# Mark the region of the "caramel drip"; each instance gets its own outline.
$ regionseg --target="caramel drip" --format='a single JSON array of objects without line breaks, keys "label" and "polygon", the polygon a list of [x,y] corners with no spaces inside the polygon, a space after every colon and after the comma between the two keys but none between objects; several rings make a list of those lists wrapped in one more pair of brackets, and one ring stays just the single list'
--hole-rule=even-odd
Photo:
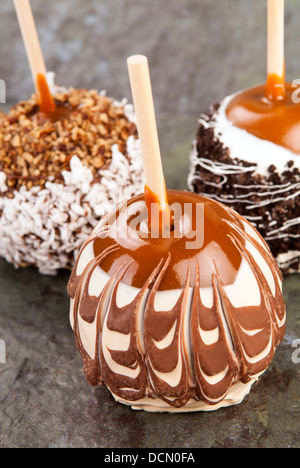
[{"label": "caramel drip", "polygon": [[291,83],[287,83],[285,87],[285,94],[282,93],[282,83],[278,83],[278,79],[273,77],[269,77],[269,83],[266,90],[266,86],[260,86],[249,89],[236,95],[229,104],[227,108],[227,118],[237,127],[243,129],[261,139],[270,141],[289,150],[294,153],[300,154],[300,106],[295,97],[296,90]]},{"label": "caramel drip", "polygon": [[[217,263],[218,259],[206,258],[196,264],[193,282],[191,263],[187,269],[184,286],[180,289],[175,305],[163,310],[155,303],[158,295],[170,293],[162,290],[161,285],[166,279],[174,261],[172,250],[163,255],[141,288],[130,290],[134,297],[120,304],[120,289],[125,287],[127,273],[137,257],[123,258],[116,271],[108,274],[103,287],[97,279],[92,280],[94,273],[105,272],[103,267],[110,256],[116,257],[121,246],[115,244],[100,251],[99,242],[109,230],[107,219],[99,225],[82,249],[70,280],[69,289],[73,302],[71,313],[77,346],[83,359],[87,380],[93,385],[104,383],[116,397],[132,402],[148,397],[158,397],[174,408],[183,408],[192,397],[213,406],[223,400],[232,386],[239,381],[247,382],[266,369],[274,356],[275,349],[283,338],[285,329],[285,307],[281,290],[281,274],[265,243],[245,232],[244,223],[249,224],[229,209],[207,200],[208,207],[218,209],[227,227],[226,236],[238,254],[237,258],[249,267],[257,283],[260,294],[260,304],[237,307],[231,302],[226,286],[234,284],[235,279],[222,275],[222,269],[227,267],[225,256]],[[81,333],[81,319],[87,324],[97,323],[94,358],[87,353]],[[207,269],[210,261],[215,262],[214,270],[210,270],[210,286],[213,296],[213,303],[211,307],[206,306],[202,298],[202,289],[207,287],[206,277],[201,274],[203,269]],[[250,245],[267,264],[275,286],[273,291],[259,264],[250,251]],[[77,269],[86,257],[86,266],[81,274]],[[90,286],[99,290],[95,296],[89,297]],[[218,230],[213,232],[218,242],[222,236]],[[134,203],[140,204],[141,198],[136,196]],[[123,209],[119,209],[116,216],[121,215]],[[244,288],[249,286],[245,281]],[[227,252],[226,244],[222,244]]]}]

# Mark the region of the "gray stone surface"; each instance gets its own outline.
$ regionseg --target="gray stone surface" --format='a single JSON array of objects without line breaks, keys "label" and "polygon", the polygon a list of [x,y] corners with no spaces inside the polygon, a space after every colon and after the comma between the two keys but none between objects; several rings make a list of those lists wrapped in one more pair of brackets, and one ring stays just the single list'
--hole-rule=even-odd
[{"label": "gray stone surface", "polygon": [[[105,88],[110,95],[118,98],[131,97],[126,66],[126,56],[137,53],[146,54],[149,58],[157,111],[163,113],[199,114],[213,102],[238,89],[265,81],[266,65],[266,0],[89,0],[84,2],[80,0],[31,0],[48,69],[56,71],[59,84],[100,89]],[[8,102],[14,102],[26,98],[33,88],[30,74],[12,0],[2,0],[0,6],[0,45],[0,78],[7,82]],[[300,14],[300,0],[287,0],[286,5],[286,65],[288,77],[292,79],[300,77],[300,67],[298,45]]]},{"label": "gray stone surface", "polygon": [[[288,310],[287,333],[270,368],[241,405],[216,412],[176,415],[135,412],[115,402],[105,388],[91,388],[85,382],[80,358],[76,350],[72,331],[69,324],[66,288],[69,274],[63,271],[55,278],[40,275],[33,269],[17,270],[0,259],[0,339],[6,343],[6,364],[0,364],[0,447],[98,447],[121,448],[268,447],[300,447],[300,365],[292,362],[294,340],[300,339],[300,276],[285,277],[284,292]],[[142,52],[149,56],[156,103],[163,160],[168,187],[185,189],[190,145],[197,126],[195,116],[212,102],[233,90],[264,80],[265,42],[265,3],[260,0],[144,0],[60,1],[32,0],[48,67],[56,70],[59,83],[78,86],[105,88],[115,97],[130,96],[125,59],[131,53]],[[7,81],[9,102],[14,102],[27,96],[32,90],[31,80],[11,1],[5,0],[0,5],[1,78]],[[295,77],[299,71],[298,34],[300,15],[300,0],[287,0],[287,68],[290,76]]]},{"label": "gray stone surface", "polygon": [[135,412],[115,402],[105,388],[91,388],[85,382],[80,358],[76,351],[72,332],[69,325],[66,286],[69,274],[63,272],[56,278],[41,276],[33,269],[16,271],[12,266],[0,260],[0,295],[1,301],[0,324],[0,338],[6,342],[7,362],[0,366],[0,448],[11,447],[34,447],[139,448],[262,447],[299,447],[300,421],[300,364],[292,363],[293,341],[300,337],[300,309],[299,276],[285,278],[284,291],[288,309],[287,334],[270,368],[241,405],[211,413],[171,414],[149,414],[142,412]]}]

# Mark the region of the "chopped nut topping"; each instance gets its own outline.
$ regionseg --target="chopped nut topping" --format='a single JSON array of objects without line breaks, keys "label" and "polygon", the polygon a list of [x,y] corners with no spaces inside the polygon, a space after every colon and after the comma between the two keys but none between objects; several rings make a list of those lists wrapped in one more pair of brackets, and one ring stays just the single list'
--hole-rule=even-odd
[{"label": "chopped nut topping", "polygon": [[117,144],[121,153],[127,155],[126,143],[129,136],[136,135],[136,126],[126,118],[123,107],[115,105],[111,99],[106,96],[100,95],[97,91],[71,88],[68,93],[61,93],[54,95],[59,118],[55,119],[40,113],[36,94],[27,101],[21,102],[12,108],[8,115],[0,114],[0,171],[5,172],[7,176],[7,185],[14,190],[24,185],[29,189],[34,186],[44,186],[47,180],[63,183],[62,171],[70,169],[70,161],[75,154],[81,159],[83,165],[90,168],[95,176],[95,180],[99,180],[99,170],[110,163],[112,154],[112,145]]}]

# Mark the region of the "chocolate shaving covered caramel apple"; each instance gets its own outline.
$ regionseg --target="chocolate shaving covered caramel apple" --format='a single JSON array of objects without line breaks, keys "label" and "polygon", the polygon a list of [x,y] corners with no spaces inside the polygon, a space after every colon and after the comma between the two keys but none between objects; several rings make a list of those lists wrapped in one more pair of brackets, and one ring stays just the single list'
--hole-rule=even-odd
[{"label": "chocolate shaving covered caramel apple", "polygon": [[102,216],[110,212],[119,201],[126,200],[141,192],[144,186],[139,143],[137,135],[133,106],[124,102],[119,102],[95,90],[76,89],[56,86],[54,82],[54,74],[46,73],[28,0],[15,0],[25,43],[30,60],[36,91],[31,98],[16,105],[5,115],[0,115],[0,255],[17,267],[31,265],[37,267],[41,273],[54,274],[61,268],[72,269],[80,247]]},{"label": "chocolate shaving covered caramel apple", "polygon": [[214,106],[209,114],[201,116],[197,135],[193,145],[190,160],[189,188],[199,194],[205,194],[214,199],[227,205],[237,211],[253,224],[267,242],[283,273],[294,273],[300,270],[300,123],[299,91],[293,83],[285,82],[284,61],[284,0],[268,0],[268,78],[266,84],[235,93]]},{"label": "chocolate shaving covered caramel apple", "polygon": [[145,192],[117,206],[113,212],[102,219],[83,245],[69,281],[68,290],[71,300],[70,319],[78,349],[82,357],[86,379],[92,385],[106,385],[116,400],[135,409],[157,412],[209,411],[240,403],[270,364],[285,332],[286,312],[281,289],[282,275],[266,243],[251,224],[233,210],[209,198],[192,193],[166,189],[161,164],[147,60],[142,56],[133,56],[128,62],[144,165],[146,183]]}]

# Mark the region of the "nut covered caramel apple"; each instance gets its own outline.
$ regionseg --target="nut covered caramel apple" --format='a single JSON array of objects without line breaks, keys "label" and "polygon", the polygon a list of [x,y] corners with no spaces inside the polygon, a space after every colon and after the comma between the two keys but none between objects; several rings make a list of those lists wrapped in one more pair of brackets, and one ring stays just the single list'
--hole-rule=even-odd
[{"label": "nut covered caramel apple", "polygon": [[68,291],[71,298],[70,320],[74,331],[77,347],[82,357],[87,381],[94,386],[101,384],[106,385],[116,400],[137,409],[161,412],[208,411],[240,403],[249,392],[252,385],[271,363],[276,348],[284,337],[286,314],[281,288],[282,276],[266,243],[248,221],[231,209],[213,200],[188,192],[168,191],[167,195],[173,222],[167,237],[152,236],[145,196],[140,195],[118,206],[113,213],[102,219],[82,247],[68,285]]},{"label": "nut covered caramel apple", "polygon": [[14,0],[15,7],[36,92],[30,99],[20,102],[6,115],[0,114],[0,255],[16,267],[35,266],[40,273],[54,275],[61,269],[72,269],[80,247],[102,216],[110,212],[119,201],[127,200],[141,191],[144,185],[139,143],[137,136],[134,109],[126,101],[118,102],[95,90],[78,89],[55,86],[53,73],[47,73],[34,19],[29,0]]}]

